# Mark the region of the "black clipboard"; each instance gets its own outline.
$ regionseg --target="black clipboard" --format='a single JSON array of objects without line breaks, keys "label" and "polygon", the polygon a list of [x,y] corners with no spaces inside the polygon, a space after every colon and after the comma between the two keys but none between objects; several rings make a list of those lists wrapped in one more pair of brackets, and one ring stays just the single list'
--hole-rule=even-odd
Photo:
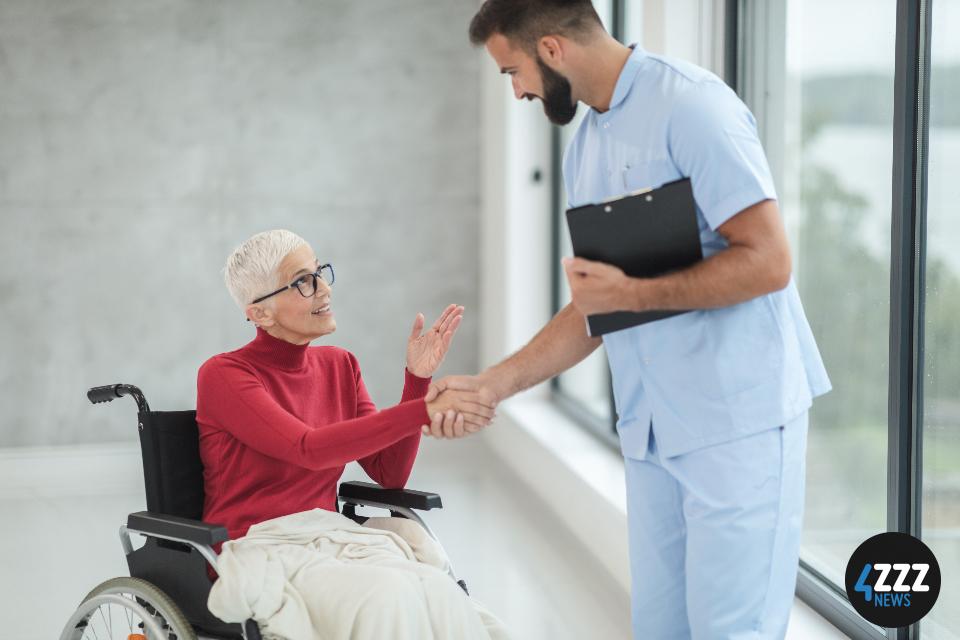
[{"label": "black clipboard", "polygon": [[[656,189],[645,190],[609,201],[569,209],[566,214],[573,249],[576,256],[617,266],[630,277],[653,277],[690,266],[703,258],[695,203],[689,178],[668,183]],[[645,312],[616,312],[587,316],[587,335],[597,336],[681,314],[687,311],[649,311]]]}]

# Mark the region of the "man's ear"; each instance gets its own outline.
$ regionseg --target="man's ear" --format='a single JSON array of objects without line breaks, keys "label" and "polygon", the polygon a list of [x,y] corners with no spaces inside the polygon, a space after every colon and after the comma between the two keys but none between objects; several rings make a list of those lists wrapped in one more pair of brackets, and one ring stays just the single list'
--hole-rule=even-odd
[{"label": "man's ear", "polygon": [[263,327],[267,327],[272,326],[275,322],[273,315],[269,309],[262,305],[258,304],[250,304],[245,308],[246,315],[248,320],[258,326]]},{"label": "man's ear", "polygon": [[563,42],[556,36],[552,35],[548,35],[540,38],[537,44],[537,51],[541,59],[551,68],[555,68],[563,59],[564,55]]}]

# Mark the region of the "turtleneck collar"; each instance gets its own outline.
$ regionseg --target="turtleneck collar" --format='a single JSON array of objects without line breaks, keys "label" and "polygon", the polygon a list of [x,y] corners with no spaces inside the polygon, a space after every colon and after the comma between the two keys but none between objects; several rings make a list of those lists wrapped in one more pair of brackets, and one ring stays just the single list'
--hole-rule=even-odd
[{"label": "turtleneck collar", "polygon": [[310,344],[296,345],[274,337],[258,326],[256,337],[244,349],[269,366],[285,370],[297,370],[303,368],[306,362],[307,350]]}]

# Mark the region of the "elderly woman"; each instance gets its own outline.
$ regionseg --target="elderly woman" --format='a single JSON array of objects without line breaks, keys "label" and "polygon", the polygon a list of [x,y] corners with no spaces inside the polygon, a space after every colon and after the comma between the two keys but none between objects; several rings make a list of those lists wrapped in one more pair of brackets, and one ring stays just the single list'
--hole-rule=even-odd
[{"label": "elderly woman", "polygon": [[483,426],[494,413],[473,394],[444,392],[430,401],[424,401],[433,372],[441,364],[462,317],[463,307],[450,305],[427,333],[421,335],[423,316],[418,313],[408,343],[404,386],[400,404],[378,412],[365,387],[355,355],[335,346],[309,347],[311,341],[332,333],[337,328],[331,305],[332,265],[321,263],[303,238],[282,229],[254,235],[233,252],[226,265],[225,280],[231,295],[256,327],[256,337],[242,348],[212,357],[201,367],[198,377],[197,418],[205,487],[204,521],[225,524],[231,538],[242,537],[254,523],[319,507],[336,512],[336,486],[346,464],[356,459],[369,476],[383,486],[399,488],[406,483],[418,450],[422,425],[448,419],[456,408],[456,419]]}]

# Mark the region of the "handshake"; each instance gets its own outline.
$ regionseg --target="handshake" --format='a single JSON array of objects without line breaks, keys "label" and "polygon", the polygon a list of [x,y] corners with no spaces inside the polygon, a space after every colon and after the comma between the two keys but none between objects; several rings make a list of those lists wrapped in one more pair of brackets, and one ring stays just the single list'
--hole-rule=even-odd
[{"label": "handshake", "polygon": [[478,432],[487,426],[495,417],[495,408],[500,399],[494,389],[492,384],[481,375],[476,376],[449,376],[432,383],[424,399],[431,424],[422,426],[422,434],[440,438],[458,438]]}]

